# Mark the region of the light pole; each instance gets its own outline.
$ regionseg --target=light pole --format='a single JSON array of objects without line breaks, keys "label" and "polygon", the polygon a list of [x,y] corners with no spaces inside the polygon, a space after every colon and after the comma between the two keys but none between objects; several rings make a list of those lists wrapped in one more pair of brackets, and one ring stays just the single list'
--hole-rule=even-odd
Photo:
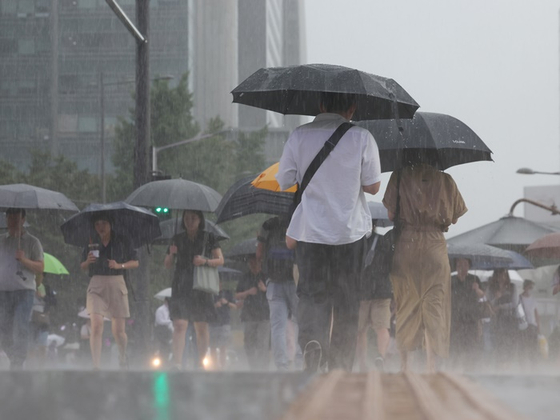
[{"label": "light pole", "polygon": [[519,174],[531,175],[535,174],[554,175],[560,175],[560,172],[549,172],[535,171],[529,168],[527,168],[523,167],[525,168],[520,168],[515,172]]},{"label": "light pole", "polygon": [[201,135],[174,143],[158,147],[152,146],[152,175],[157,175],[158,173],[157,155],[160,151],[175,147],[197,141],[216,136],[221,134],[228,133],[232,132],[231,128],[226,130],[222,130],[214,133],[212,133]]}]

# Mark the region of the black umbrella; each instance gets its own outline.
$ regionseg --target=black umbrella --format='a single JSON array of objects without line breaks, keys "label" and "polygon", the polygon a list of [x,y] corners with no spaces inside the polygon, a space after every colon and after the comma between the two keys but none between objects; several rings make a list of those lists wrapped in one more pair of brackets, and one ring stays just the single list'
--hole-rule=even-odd
[{"label": "black umbrella", "polygon": [[10,184],[0,186],[0,208],[48,209],[75,211],[79,211],[75,204],[71,201],[62,193],[26,184]]},{"label": "black umbrella", "polygon": [[396,120],[384,121],[362,121],[355,124],[369,130],[373,135],[379,148],[382,172],[389,172],[401,167],[403,161],[417,163],[424,161],[442,170],[457,165],[477,161],[492,161],[491,156],[492,152],[472,129],[458,119],[444,114],[421,112],[417,112],[411,120],[402,120],[398,123],[402,129],[402,135],[400,131]]},{"label": "black umbrella", "polygon": [[252,175],[241,179],[231,186],[222,199],[216,211],[217,219],[217,224],[244,216],[257,213],[273,214],[274,215],[287,214],[293,201],[293,193],[277,192],[267,190],[253,187],[251,183],[258,175]]},{"label": "black umbrella", "polygon": [[122,202],[102,204],[93,203],[88,206],[79,213],[73,216],[60,226],[66,243],[77,246],[85,247],[96,234],[93,227],[92,218],[96,213],[107,213],[112,220],[112,230],[116,233],[129,238],[132,242],[134,248],[138,248],[144,245],[149,244],[156,238],[161,236],[161,232],[157,216],[145,209]]},{"label": "black umbrella", "polygon": [[168,180],[154,181],[141,186],[128,196],[125,202],[136,206],[149,207],[166,207],[171,209],[190,210],[197,210],[205,212],[214,212],[223,197],[217,192],[208,186],[187,180],[181,179],[170,179]]},{"label": "black umbrella", "polygon": [[322,92],[355,94],[357,99],[357,109],[352,120],[385,119],[396,118],[395,109],[397,107],[400,118],[411,118],[419,106],[413,98],[399,85],[393,80],[346,67],[326,64],[308,64],[303,65],[284,67],[262,68],[254,73],[246,79],[231,92],[233,96],[233,102],[269,110],[285,114],[307,115],[314,116],[320,113],[319,106]]},{"label": "black umbrella", "polygon": [[472,269],[481,270],[494,270],[502,268],[510,270],[533,269],[534,267],[530,261],[520,254],[514,251],[508,250],[503,250],[511,259],[511,261],[505,261],[501,260],[493,261],[483,261],[479,262],[476,266],[471,267]]},{"label": "black umbrella", "polygon": [[[156,238],[153,242],[154,245],[169,245],[171,238],[177,233],[185,232],[184,230],[181,218],[175,218],[173,219],[167,220],[160,223],[160,227],[162,234],[160,237]],[[230,238],[228,234],[219,226],[215,223],[209,220],[205,220],[205,231],[213,233],[217,241],[225,240]]]},{"label": "black umbrella", "polygon": [[251,238],[238,243],[224,255],[226,258],[233,259],[243,259],[249,256],[256,254],[256,251],[258,242],[256,238]]}]

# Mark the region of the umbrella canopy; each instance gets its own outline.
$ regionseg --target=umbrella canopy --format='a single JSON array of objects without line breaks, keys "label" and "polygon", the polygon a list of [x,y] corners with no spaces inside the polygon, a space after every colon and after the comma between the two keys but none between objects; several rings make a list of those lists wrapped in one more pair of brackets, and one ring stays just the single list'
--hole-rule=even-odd
[{"label": "umbrella canopy", "polygon": [[[282,191],[275,177],[278,171],[279,165],[279,161],[266,169],[257,176],[251,183],[254,187],[277,192]],[[283,192],[290,192],[294,193],[297,189],[297,185],[294,185]]]},{"label": "umbrella canopy", "polygon": [[548,226],[533,222],[524,218],[508,215],[496,221],[461,234],[447,240],[448,243],[457,244],[477,244],[482,243],[521,253],[533,242],[546,234],[555,232],[556,230]]},{"label": "umbrella canopy", "polygon": [[171,296],[172,291],[171,286],[160,291],[154,295],[154,299],[155,298],[164,302],[165,298],[170,298]]},{"label": "umbrella canopy", "polygon": [[261,213],[277,215],[288,213],[293,202],[293,194],[285,192],[275,192],[253,187],[250,183],[256,178],[255,174],[241,179],[231,186],[224,196],[216,211],[217,219],[217,223],[220,223],[238,218],[244,216],[257,213]]},{"label": "umbrella canopy", "polygon": [[514,251],[508,250],[502,250],[507,253],[511,259],[510,261],[497,260],[489,262],[479,262],[476,267],[472,267],[473,269],[486,270],[493,270],[502,268],[510,270],[532,269],[534,267],[532,263],[522,255]]},{"label": "umbrella canopy", "polygon": [[[162,235],[154,240],[153,245],[169,245],[170,241],[176,233],[184,232],[184,230],[181,218],[176,218],[167,220],[160,223],[160,227]],[[213,222],[205,219],[205,226],[204,230],[213,234],[218,241],[230,239],[229,235],[219,226]]]},{"label": "umbrella canopy", "polygon": [[44,268],[43,272],[48,273],[60,275],[65,274],[70,274],[66,268],[57,258],[50,254],[44,252]]},{"label": "umbrella canopy", "polygon": [[[420,163],[419,159],[436,167],[441,170],[457,165],[477,161],[492,161],[491,156],[492,152],[473,130],[459,120],[451,116],[437,113],[417,112],[411,120],[401,120],[398,125],[395,120],[383,121],[363,121],[356,124],[370,131],[374,137],[379,149],[382,172],[389,172],[401,167],[403,161],[415,163]],[[400,125],[402,132],[398,129]]]},{"label": "umbrella canopy", "polygon": [[251,238],[238,243],[224,255],[226,258],[235,259],[243,259],[249,256],[256,254],[256,251],[258,242],[256,238]]},{"label": "umbrella canopy", "polygon": [[66,243],[77,246],[84,247],[90,242],[90,239],[96,236],[92,221],[92,217],[97,213],[104,213],[109,215],[113,222],[111,229],[116,233],[129,238],[132,242],[133,247],[137,248],[150,243],[155,239],[161,235],[159,220],[154,214],[147,210],[122,202],[114,202],[116,203],[99,204],[93,203],[88,206],[79,213],[73,216],[60,226]]},{"label": "umbrella canopy", "polygon": [[205,212],[214,212],[218,206],[222,198],[220,194],[208,186],[191,181],[182,179],[170,179],[168,180],[154,181],[141,186],[128,196],[125,202],[136,206],[149,207],[166,207],[171,209],[188,210],[197,210]]},{"label": "umbrella canopy", "polygon": [[463,258],[471,260],[471,269],[481,269],[481,266],[499,263],[502,264],[513,261],[505,250],[480,243],[478,244],[458,244],[448,243],[447,246],[449,259],[454,260],[459,258]]},{"label": "umbrella canopy", "polygon": [[355,94],[357,100],[357,108],[352,119],[356,120],[385,119],[396,118],[396,108],[401,118],[411,118],[419,106],[413,98],[394,80],[353,69],[341,66],[325,64],[309,64],[285,67],[261,68],[246,79],[231,92],[233,96],[233,102],[286,114],[306,115],[315,116],[321,112],[319,107],[322,92]]},{"label": "umbrella canopy", "polygon": [[48,209],[75,211],[79,211],[75,204],[71,201],[62,193],[26,184],[10,184],[0,186],[0,208]]},{"label": "umbrella canopy", "polygon": [[548,234],[537,239],[528,246],[525,251],[526,255],[536,258],[549,259],[560,259],[560,232],[556,232]]}]

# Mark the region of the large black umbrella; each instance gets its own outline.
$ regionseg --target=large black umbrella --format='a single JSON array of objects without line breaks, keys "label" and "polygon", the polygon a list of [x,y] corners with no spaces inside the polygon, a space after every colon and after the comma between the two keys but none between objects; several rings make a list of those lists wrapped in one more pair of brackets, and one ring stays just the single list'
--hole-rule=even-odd
[{"label": "large black umbrella", "polygon": [[252,175],[241,179],[231,186],[222,199],[216,211],[217,219],[217,223],[235,219],[244,216],[257,213],[273,214],[274,215],[287,214],[293,201],[293,193],[281,192],[276,192],[253,187],[251,183],[257,175]]},{"label": "large black umbrella", "polygon": [[129,238],[132,242],[134,248],[138,248],[144,245],[149,244],[156,238],[161,236],[161,232],[157,216],[145,209],[122,202],[114,202],[116,203],[99,204],[93,203],[88,206],[79,213],[73,216],[60,226],[66,243],[77,246],[85,247],[96,234],[93,227],[92,218],[96,213],[104,213],[109,215],[112,220],[112,230],[116,233]]},{"label": "large black umbrella", "polygon": [[0,186],[0,208],[48,209],[74,211],[79,211],[75,204],[71,201],[62,193],[26,184],[10,184]]},{"label": "large black umbrella", "polygon": [[231,92],[233,96],[233,102],[247,105],[286,114],[306,115],[315,116],[321,112],[319,108],[321,96],[323,92],[355,94],[357,99],[357,109],[352,120],[387,119],[396,118],[395,109],[397,107],[400,118],[411,118],[419,106],[413,98],[397,83],[392,79],[386,78],[361,71],[341,66],[325,64],[308,64],[303,65],[284,67],[261,68],[246,79]]},{"label": "large black umbrella", "polygon": [[[154,240],[153,245],[168,245],[175,234],[178,233],[184,232],[183,224],[181,222],[181,218],[172,218],[174,219],[167,220],[160,223],[160,227],[162,235]],[[205,220],[205,231],[213,233],[217,241],[225,240],[230,238],[228,234],[219,226],[215,223],[209,220]]]},{"label": "large black umbrella", "polygon": [[172,209],[193,210],[197,210],[205,212],[214,212],[223,197],[220,194],[208,186],[184,179],[171,179],[167,180],[155,181],[146,184],[138,188],[126,198],[125,202],[136,206],[149,207],[166,207]]},{"label": "large black umbrella", "polygon": [[382,172],[389,172],[401,167],[403,161],[415,163],[420,159],[442,170],[457,165],[477,161],[492,161],[491,156],[492,152],[473,130],[459,120],[451,116],[437,113],[417,112],[412,119],[396,121],[397,120],[371,121],[362,121],[355,124],[367,129],[373,134],[379,149]]}]

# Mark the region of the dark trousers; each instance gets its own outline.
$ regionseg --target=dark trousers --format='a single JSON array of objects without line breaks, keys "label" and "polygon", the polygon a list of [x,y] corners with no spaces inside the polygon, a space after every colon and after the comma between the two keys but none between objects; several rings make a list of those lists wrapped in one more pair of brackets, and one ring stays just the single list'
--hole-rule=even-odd
[{"label": "dark trousers", "polygon": [[296,249],[296,257],[299,273],[298,291],[299,303],[298,309],[299,341],[302,351],[310,340],[317,340],[322,346],[322,364],[328,362],[329,370],[340,368],[351,372],[354,359],[357,335],[359,308],[358,284],[366,248],[366,241],[365,237],[353,243],[342,245],[329,245],[299,242]]},{"label": "dark trousers", "polygon": [[10,360],[12,368],[21,368],[26,358],[29,339],[31,313],[33,304],[34,290],[17,290],[13,291],[0,292],[0,334],[2,347]]}]

